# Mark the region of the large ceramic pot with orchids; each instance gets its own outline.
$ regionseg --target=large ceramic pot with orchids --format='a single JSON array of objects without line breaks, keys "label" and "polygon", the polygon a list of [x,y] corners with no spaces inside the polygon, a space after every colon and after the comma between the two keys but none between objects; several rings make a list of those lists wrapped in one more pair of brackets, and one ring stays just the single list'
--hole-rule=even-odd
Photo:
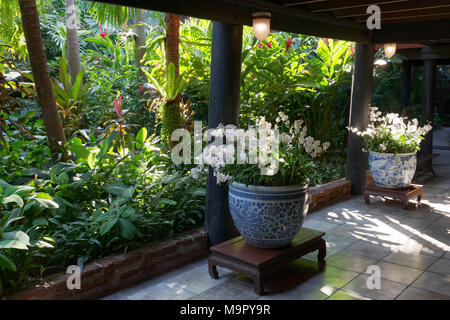
[{"label": "large ceramic pot with orchids", "polygon": [[[314,167],[314,159],[323,153],[331,145],[327,142],[323,143],[307,135],[307,129],[302,120],[291,122],[286,115],[280,112],[275,124],[266,121],[264,117],[257,120],[255,126],[251,126],[245,131],[232,126],[220,127],[215,130],[218,136],[224,136],[227,143],[220,146],[209,145],[203,152],[203,165],[210,165],[218,183],[229,183],[229,209],[235,225],[247,243],[255,247],[268,248],[276,248],[288,245],[301,228],[308,210],[309,199],[308,192],[308,179]],[[199,171],[204,170],[200,167],[193,170],[193,175],[198,175]]]},{"label": "large ceramic pot with orchids", "polygon": [[363,131],[353,128],[350,129],[355,133],[363,137],[369,152],[369,166],[371,174],[376,185],[380,187],[395,189],[407,187],[410,185],[415,173],[417,161],[416,156],[417,151],[420,150],[420,143],[424,136],[433,128],[428,124],[419,128],[417,119],[409,120],[394,113],[388,113],[384,117],[377,107],[370,107],[370,121],[367,129]]}]

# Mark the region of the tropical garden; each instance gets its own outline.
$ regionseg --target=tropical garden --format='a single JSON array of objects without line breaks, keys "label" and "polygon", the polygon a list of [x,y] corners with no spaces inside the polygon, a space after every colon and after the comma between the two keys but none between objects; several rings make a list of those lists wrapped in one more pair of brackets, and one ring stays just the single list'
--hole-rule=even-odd
[{"label": "tropical garden", "polygon": [[[78,0],[7,0],[0,3],[0,298],[46,275],[61,271],[71,264],[83,265],[107,254],[129,251],[151,241],[164,239],[203,223],[205,200],[205,177],[192,177],[194,165],[174,164],[170,157],[170,134],[174,128],[192,129],[194,121],[199,120],[207,128],[211,53],[212,21]],[[326,142],[326,150],[309,163],[299,165],[308,167],[306,178],[312,186],[345,177],[345,146],[353,67],[354,43],[274,31],[265,42],[257,41],[250,27],[244,27],[242,58],[240,126],[247,127],[258,121],[278,122],[281,113],[290,119],[301,119],[309,134],[320,143]],[[396,54],[387,65],[375,67],[374,104],[385,111],[400,112],[401,56]],[[419,84],[412,97],[412,117],[420,117],[421,92]],[[437,76],[445,79],[438,88],[445,94],[448,90],[449,69],[442,68]],[[450,121],[437,113],[435,126]],[[420,76],[416,72],[415,82],[420,83]]]}]

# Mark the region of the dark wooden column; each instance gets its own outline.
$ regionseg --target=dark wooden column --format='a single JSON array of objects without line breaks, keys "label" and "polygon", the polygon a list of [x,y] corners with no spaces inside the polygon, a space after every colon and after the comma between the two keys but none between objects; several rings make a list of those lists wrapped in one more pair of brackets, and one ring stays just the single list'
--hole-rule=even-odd
[{"label": "dark wooden column", "polygon": [[[213,22],[212,49],[211,65],[210,86],[210,102],[208,124],[210,128],[215,127],[219,124],[238,124],[238,120],[240,104],[240,79],[241,73],[242,25],[236,25],[219,22]],[[215,178],[210,169],[207,180],[205,227],[209,237],[210,244],[213,245],[228,240],[234,236],[234,225],[229,212],[228,201],[228,188],[226,184],[217,185]]]},{"label": "dark wooden column", "polygon": [[[411,93],[412,83],[412,79],[413,69],[411,65],[408,61],[404,61],[403,64],[402,86],[401,95],[402,106],[403,108],[407,107],[411,107],[410,104]],[[402,112],[402,110],[399,111]]]},{"label": "dark wooden column", "polygon": [[[374,45],[365,43],[356,43],[355,60],[354,64],[355,66],[352,87],[351,100],[349,118],[349,126],[362,130],[366,128],[368,124],[368,109],[372,99],[373,71]],[[365,187],[367,164],[367,155],[362,151],[363,145],[363,139],[354,133],[349,131],[348,140],[346,178],[352,182],[352,194],[359,195],[363,193]]]},{"label": "dark wooden column", "polygon": [[[433,121],[434,113],[434,96],[436,77],[436,62],[433,60],[424,60],[424,68],[423,83],[422,106],[422,125]],[[421,144],[421,154],[426,155],[432,154],[433,144],[433,131],[427,134],[425,138]]]}]

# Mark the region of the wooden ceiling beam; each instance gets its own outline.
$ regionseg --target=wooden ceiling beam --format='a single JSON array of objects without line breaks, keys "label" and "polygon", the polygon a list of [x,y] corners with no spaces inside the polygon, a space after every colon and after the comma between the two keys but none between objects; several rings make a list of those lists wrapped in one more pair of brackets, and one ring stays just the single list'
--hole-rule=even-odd
[{"label": "wooden ceiling beam", "polygon": [[[441,0],[433,0],[423,1],[415,0],[409,2],[407,6],[403,3],[396,3],[380,4],[381,14],[382,17],[387,14],[395,13],[410,12],[419,12],[423,10],[435,9],[442,10],[445,12],[450,12],[450,2],[444,2]],[[344,9],[333,11],[332,15],[337,18],[363,17],[367,17],[368,15],[366,12],[365,8],[354,8],[350,9]]]},{"label": "wooden ceiling beam", "polygon": [[295,6],[309,4],[315,3],[329,1],[327,0],[307,0],[303,1],[293,0],[287,0],[289,1],[282,0],[281,3],[282,5],[287,6]]},{"label": "wooden ceiling beam", "polygon": [[329,0],[314,0],[300,1],[296,0],[286,1],[283,0],[282,3],[285,6],[298,6],[303,5],[316,3],[321,2],[325,2]]},{"label": "wooden ceiling beam", "polygon": [[274,2],[254,0],[210,0],[206,6],[204,0],[169,0],[159,1],[137,0],[94,0],[92,1],[110,3],[145,9],[182,15],[234,24],[252,25],[252,13],[256,11],[268,11],[272,13],[271,22],[271,28],[274,30],[332,38],[351,41],[366,42],[370,42],[370,33],[365,26],[349,21],[325,17],[306,11],[293,8],[288,8]]},{"label": "wooden ceiling beam", "polygon": [[434,21],[410,23],[384,24],[380,30],[373,30],[372,35],[372,41],[376,43],[387,43],[391,42],[402,43],[414,42],[431,41],[437,41],[442,40],[446,41],[450,40],[450,20],[441,20],[439,21]]},{"label": "wooden ceiling beam", "polygon": [[[383,28],[383,24],[404,23],[411,23],[423,21],[444,20],[450,19],[450,12],[425,12],[425,11],[421,14],[410,14],[404,13],[400,14],[382,15],[381,18],[381,28]],[[367,18],[354,20],[359,23],[365,23]]]},{"label": "wooden ceiling beam", "polygon": [[371,5],[379,5],[393,3],[405,3],[410,0],[336,0],[334,1],[330,1],[321,3],[313,4],[308,5],[306,9],[314,13],[328,13],[331,11],[341,10],[343,9],[362,8],[365,10]]}]

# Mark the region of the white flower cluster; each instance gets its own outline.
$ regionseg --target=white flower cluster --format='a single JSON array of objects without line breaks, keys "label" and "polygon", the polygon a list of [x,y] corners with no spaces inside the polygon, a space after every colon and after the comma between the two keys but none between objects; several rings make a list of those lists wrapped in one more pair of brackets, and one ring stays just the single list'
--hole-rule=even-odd
[{"label": "white flower cluster", "polygon": [[297,143],[302,146],[307,153],[311,155],[312,158],[315,158],[327,150],[330,146],[330,142],[324,142],[322,145],[320,140],[315,140],[312,136],[307,136],[307,127],[303,126],[304,120],[295,120],[293,126],[289,127],[290,122],[287,115],[280,111],[278,114],[279,116],[276,121],[278,122],[282,121],[289,129],[289,134],[285,133],[282,133],[281,138],[282,142],[288,145],[288,149],[295,147],[296,142]]},{"label": "white flower cluster", "polygon": [[[376,140],[378,149],[383,152],[390,152],[388,149],[389,141],[403,144],[412,148],[418,148],[420,141],[433,127],[429,124],[419,128],[418,124],[418,120],[414,119],[409,121],[405,118],[395,113],[389,113],[385,116],[382,116],[382,112],[376,107],[371,107],[369,111],[369,126],[363,131],[361,131],[357,128],[351,127],[350,130],[354,133],[365,138],[370,147],[371,142]],[[378,143],[380,139],[384,141]]]},{"label": "white flower cluster", "polygon": [[[285,159],[291,158],[290,153],[296,150],[296,154],[300,154],[299,149],[304,150],[306,154],[315,158],[331,147],[329,142],[322,143],[310,136],[307,136],[307,128],[304,124],[304,120],[296,120],[291,124],[289,117],[280,111],[274,125],[266,120],[265,117],[261,117],[256,120],[255,126],[250,126],[246,132],[233,126],[226,126],[220,125],[208,133],[215,138],[214,142],[205,147],[198,159],[199,167],[191,169],[191,174],[193,178],[198,178],[201,173],[206,171],[206,166],[211,166],[213,170],[213,174],[216,178],[218,185],[233,178],[228,172],[226,166],[245,164],[257,165],[262,175],[274,176],[279,170],[279,163],[285,163]],[[217,142],[223,142],[223,137],[232,144],[214,143]],[[237,147],[234,146],[234,137],[238,143]],[[232,171],[239,175],[239,170]],[[233,136],[233,140],[228,138]],[[282,131],[280,135],[279,130]]]}]

